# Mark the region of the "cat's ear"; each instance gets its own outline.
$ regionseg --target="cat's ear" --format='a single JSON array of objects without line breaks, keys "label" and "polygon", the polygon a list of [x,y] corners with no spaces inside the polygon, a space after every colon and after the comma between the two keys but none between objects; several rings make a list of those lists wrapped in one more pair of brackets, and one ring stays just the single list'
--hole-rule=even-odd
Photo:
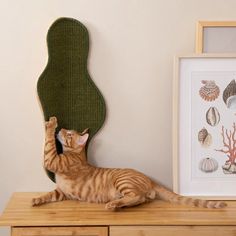
[{"label": "cat's ear", "polygon": [[78,141],[78,145],[83,146],[85,145],[88,139],[89,135],[88,133],[83,134],[85,135],[80,136]]},{"label": "cat's ear", "polygon": [[89,128],[86,128],[81,134],[83,135],[87,133],[89,133]]}]

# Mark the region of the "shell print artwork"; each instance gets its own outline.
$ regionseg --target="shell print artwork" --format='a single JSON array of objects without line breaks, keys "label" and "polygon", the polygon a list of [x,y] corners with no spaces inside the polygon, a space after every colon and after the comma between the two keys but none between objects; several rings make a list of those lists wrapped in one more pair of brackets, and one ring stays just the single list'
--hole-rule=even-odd
[{"label": "shell print artwork", "polygon": [[198,140],[202,146],[203,147],[209,147],[212,143],[212,138],[211,134],[209,134],[206,128],[202,128],[198,133]]},{"label": "shell print artwork", "polygon": [[219,94],[220,94],[220,90],[219,88],[216,84],[214,80],[202,80],[201,83],[205,85],[201,87],[199,91],[199,95],[206,101],[213,101],[218,98]]},{"label": "shell print artwork", "polygon": [[204,158],[200,161],[199,168],[200,170],[206,173],[210,173],[216,171],[218,168],[218,162],[213,158],[212,158],[206,157],[208,158]]},{"label": "shell print artwork", "polygon": [[216,126],[219,123],[220,119],[220,115],[216,107],[210,107],[206,113],[206,120],[208,124],[212,126]]},{"label": "shell print artwork", "polygon": [[235,80],[232,80],[228,85],[223,92],[223,100],[225,103],[227,107],[228,108],[232,109],[236,109],[236,84]]}]

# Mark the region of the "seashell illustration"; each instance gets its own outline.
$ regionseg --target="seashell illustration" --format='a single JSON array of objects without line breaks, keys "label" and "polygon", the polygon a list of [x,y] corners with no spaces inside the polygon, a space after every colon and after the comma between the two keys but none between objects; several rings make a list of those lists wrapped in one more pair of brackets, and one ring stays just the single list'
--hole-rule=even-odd
[{"label": "seashell illustration", "polygon": [[218,168],[218,162],[213,158],[206,157],[208,158],[204,158],[200,161],[199,165],[199,169],[202,171],[206,173],[210,173],[216,171]]},{"label": "seashell illustration", "polygon": [[202,80],[201,83],[205,85],[201,87],[199,91],[199,95],[206,101],[213,101],[218,98],[220,91],[219,87],[216,85],[214,80]]},{"label": "seashell illustration", "polygon": [[198,140],[203,147],[208,147],[210,146],[212,142],[212,138],[211,134],[209,134],[206,128],[202,128],[198,133]]},{"label": "seashell illustration", "polygon": [[234,163],[226,162],[222,167],[224,175],[225,174],[236,174],[236,164]]},{"label": "seashell illustration", "polygon": [[206,113],[206,120],[208,124],[212,126],[216,126],[219,123],[220,119],[220,115],[216,107],[210,107]]},{"label": "seashell illustration", "polygon": [[233,109],[235,109],[236,107],[236,81],[234,80],[232,80],[228,85],[223,92],[223,100],[228,108]]}]

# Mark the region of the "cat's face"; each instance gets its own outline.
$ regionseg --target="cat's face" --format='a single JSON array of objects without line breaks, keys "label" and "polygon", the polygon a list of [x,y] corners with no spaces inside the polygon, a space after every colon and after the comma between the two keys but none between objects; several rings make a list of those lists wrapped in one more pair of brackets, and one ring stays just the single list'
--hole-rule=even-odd
[{"label": "cat's face", "polygon": [[61,129],[57,136],[58,141],[59,140],[63,147],[63,151],[81,151],[84,147],[85,146],[89,136],[86,129],[82,134],[81,134],[73,130],[71,130]]}]

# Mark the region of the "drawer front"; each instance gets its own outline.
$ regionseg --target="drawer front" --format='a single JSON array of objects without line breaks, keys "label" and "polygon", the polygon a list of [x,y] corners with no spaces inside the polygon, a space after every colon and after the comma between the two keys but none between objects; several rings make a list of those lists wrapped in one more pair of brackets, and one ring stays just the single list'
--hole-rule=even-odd
[{"label": "drawer front", "polygon": [[111,227],[110,228],[110,236],[125,236],[123,235],[132,236],[186,236],[235,236],[236,234],[236,226],[181,226],[113,226]]},{"label": "drawer front", "polygon": [[13,227],[12,230],[12,236],[108,236],[108,228],[106,227],[24,227]]}]

